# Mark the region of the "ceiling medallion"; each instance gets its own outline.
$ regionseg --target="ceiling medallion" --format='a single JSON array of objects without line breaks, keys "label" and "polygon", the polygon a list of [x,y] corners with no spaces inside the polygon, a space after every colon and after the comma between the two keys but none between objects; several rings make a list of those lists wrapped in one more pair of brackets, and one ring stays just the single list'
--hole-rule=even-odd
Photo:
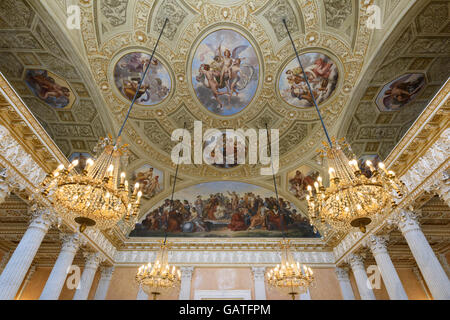
[{"label": "ceiling medallion", "polygon": [[121,57],[114,67],[114,82],[116,87],[123,97],[130,101],[132,101],[137,91],[136,91],[145,70],[149,64],[150,69],[143,82],[137,95],[136,103],[143,106],[151,106],[159,104],[167,98],[172,88],[172,80],[168,70],[159,59],[153,58],[150,64],[150,55],[142,52],[130,52]]},{"label": "ceiling medallion", "polygon": [[253,46],[246,38],[236,31],[228,29],[222,29],[213,32],[206,36],[199,44],[195,51],[192,62],[192,82],[195,93],[198,99],[203,106],[211,112],[217,115],[226,116],[233,115],[241,111],[250,104],[255,95],[258,86],[260,66],[256,52]]}]

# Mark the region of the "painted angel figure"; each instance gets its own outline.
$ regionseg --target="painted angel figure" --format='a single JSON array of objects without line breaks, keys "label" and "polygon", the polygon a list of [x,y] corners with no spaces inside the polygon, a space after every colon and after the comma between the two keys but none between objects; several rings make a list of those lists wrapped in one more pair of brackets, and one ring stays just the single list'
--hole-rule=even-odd
[{"label": "painted angel figure", "polygon": [[[238,91],[245,89],[252,78],[255,71],[253,67],[247,64],[240,63],[246,58],[238,56],[249,47],[246,45],[242,45],[235,48],[231,51],[227,48],[222,51],[222,43],[216,49],[208,44],[206,45],[209,49],[208,53],[214,56],[213,60],[206,64],[202,64],[199,70],[199,74],[196,78],[196,80],[202,83],[208,88],[212,90],[214,97],[218,103],[221,109],[223,106],[218,97],[225,94],[229,96],[228,100],[231,104],[231,98],[234,92],[238,97]],[[199,60],[204,60],[207,53],[204,53]],[[222,88],[226,88],[226,92],[220,92]]]}]

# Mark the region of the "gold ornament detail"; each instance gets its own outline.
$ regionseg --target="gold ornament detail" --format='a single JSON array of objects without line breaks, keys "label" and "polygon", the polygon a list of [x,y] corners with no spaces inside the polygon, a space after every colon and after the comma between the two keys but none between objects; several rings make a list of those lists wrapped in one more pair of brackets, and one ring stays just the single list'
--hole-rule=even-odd
[{"label": "gold ornament detail", "polygon": [[324,142],[325,148],[321,150],[322,156],[328,159],[330,186],[326,189],[322,183],[322,179],[319,175],[313,189],[311,185],[307,187],[309,194],[307,198],[309,215],[312,222],[316,227],[327,225],[336,230],[346,232],[353,227],[358,227],[362,233],[366,232],[366,228],[373,220],[386,214],[396,207],[395,199],[401,199],[406,192],[406,186],[395,175],[394,171],[387,171],[384,164],[380,162],[377,169],[369,159],[365,163],[370,170],[371,176],[367,177],[361,172],[356,159],[349,161],[343,150],[349,146],[342,140],[338,142],[333,139],[332,148]]},{"label": "gold ornament detail", "polygon": [[45,178],[42,184],[43,189],[42,194],[47,197],[53,190],[53,198],[54,204],[63,217],[80,225],[80,233],[88,227],[94,226],[100,230],[110,229],[120,220],[125,217],[128,221],[132,216],[136,220],[139,209],[142,193],[139,189],[139,184],[135,184],[133,194],[129,194],[128,180],[126,182],[124,171],[119,175],[120,158],[126,151],[126,145],[119,147],[113,144],[111,136],[101,140],[96,149],[103,150],[96,160],[88,159],[82,173],[72,172],[79,163],[76,159],[66,168],[62,164]]},{"label": "gold ornament detail", "polygon": [[140,285],[143,291],[149,295],[152,295],[154,300],[163,292],[167,292],[179,286],[181,279],[181,274],[179,268],[169,265],[168,258],[168,252],[172,244],[162,240],[159,252],[153,265],[149,263],[140,267],[135,277],[136,282]]},{"label": "gold ornament detail", "polygon": [[295,295],[305,293],[309,288],[313,286],[315,280],[311,268],[301,264],[295,261],[290,250],[290,240],[283,240],[280,242],[281,256],[281,265],[278,265],[267,272],[266,277],[267,281],[270,286],[278,289],[283,292],[286,292],[291,295],[293,300],[295,300]]}]

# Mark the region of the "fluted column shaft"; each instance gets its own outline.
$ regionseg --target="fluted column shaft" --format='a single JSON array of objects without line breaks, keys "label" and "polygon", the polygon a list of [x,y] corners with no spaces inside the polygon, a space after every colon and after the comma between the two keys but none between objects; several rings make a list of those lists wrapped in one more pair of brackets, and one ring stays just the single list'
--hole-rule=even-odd
[{"label": "fluted column shaft", "polygon": [[417,221],[414,213],[404,210],[400,212],[398,223],[399,228],[406,240],[425,281],[432,295],[435,300],[450,300],[450,281],[425,237]]},{"label": "fluted column shaft", "polygon": [[345,268],[337,267],[335,271],[339,282],[343,298],[343,300],[355,300],[355,298],[351,284],[348,272],[348,268]]},{"label": "fluted column shaft", "polygon": [[107,293],[111,280],[114,269],[114,267],[104,267],[101,272],[101,276],[98,284],[94,298],[94,300],[105,300]]},{"label": "fluted column shaft", "polygon": [[391,300],[408,300],[408,297],[404,289],[396,270],[394,266],[387,250],[386,243],[386,237],[380,236],[376,236],[372,235],[369,239],[369,246],[372,253],[376,261],[378,268],[380,272],[387,291]]},{"label": "fluted column shaft", "polygon": [[80,280],[79,287],[76,291],[73,300],[87,300],[96,272],[100,263],[103,259],[99,253],[91,253],[86,255],[86,261],[82,275]]},{"label": "fluted column shaft", "polygon": [[136,299],[137,300],[148,300],[148,294],[144,292],[141,286],[140,285],[139,289]]},{"label": "fluted column shaft", "polygon": [[72,263],[76,253],[79,247],[80,242],[78,234],[62,234],[63,244],[59,255],[47,281],[42,293],[41,292],[40,300],[56,300],[58,299],[65,282],[67,275],[67,273]]},{"label": "fluted column shaft", "polygon": [[7,264],[0,277],[0,300],[13,300],[15,297],[40,246],[43,239],[53,221],[53,216],[49,211],[41,210],[33,213],[33,218],[28,228]]},{"label": "fluted column shaft", "polygon": [[194,272],[194,267],[182,267],[180,268],[181,276],[181,282],[180,287],[179,300],[189,300],[190,298],[191,285],[193,270]]},{"label": "fluted column shaft", "polygon": [[363,258],[359,255],[351,255],[349,258],[349,263],[352,269],[356,282],[360,296],[362,300],[375,300],[375,297],[372,288],[369,287],[369,283],[367,275],[363,261]]},{"label": "fluted column shaft", "polygon": [[267,300],[266,296],[265,279],[265,268],[263,267],[252,267],[252,271],[254,280],[254,288],[255,300]]}]

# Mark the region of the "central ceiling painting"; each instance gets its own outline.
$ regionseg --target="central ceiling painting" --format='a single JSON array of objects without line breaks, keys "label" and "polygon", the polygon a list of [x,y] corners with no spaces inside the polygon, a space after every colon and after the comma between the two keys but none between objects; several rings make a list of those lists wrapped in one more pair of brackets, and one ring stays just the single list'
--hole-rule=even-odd
[{"label": "central ceiling painting", "polygon": [[210,111],[218,115],[229,116],[239,112],[249,105],[255,95],[258,86],[259,68],[259,63],[255,50],[249,41],[236,31],[225,29],[213,32],[201,41],[195,52],[192,63],[192,81],[195,92],[202,105]]},{"label": "central ceiling painting", "polygon": [[280,206],[282,214],[278,214],[277,200],[273,191],[257,186],[240,182],[219,181],[198,184],[179,191],[175,193],[173,207],[169,198],[161,201],[142,217],[141,222],[136,224],[135,229],[130,233],[130,237],[154,237],[163,236],[166,229],[169,236],[180,237],[282,237],[284,232],[287,237],[317,238],[321,235],[315,233],[308,220],[297,208],[294,204],[280,197]]}]

